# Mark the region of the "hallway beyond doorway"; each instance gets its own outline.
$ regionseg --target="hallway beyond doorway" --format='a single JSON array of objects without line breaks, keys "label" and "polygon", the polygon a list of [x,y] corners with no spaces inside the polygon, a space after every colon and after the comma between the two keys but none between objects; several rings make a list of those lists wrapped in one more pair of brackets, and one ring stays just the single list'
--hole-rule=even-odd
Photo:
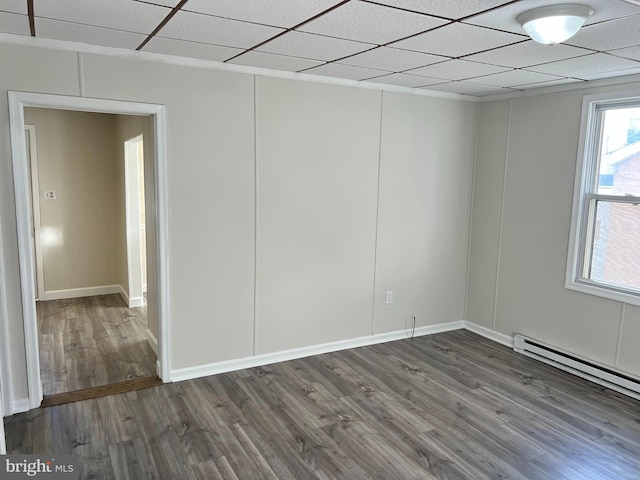
[{"label": "hallway beyond doorway", "polygon": [[37,309],[41,375],[44,396],[123,382],[127,380],[156,376],[156,355],[149,344],[145,335],[147,307],[128,308],[121,297],[117,294],[38,302]]}]

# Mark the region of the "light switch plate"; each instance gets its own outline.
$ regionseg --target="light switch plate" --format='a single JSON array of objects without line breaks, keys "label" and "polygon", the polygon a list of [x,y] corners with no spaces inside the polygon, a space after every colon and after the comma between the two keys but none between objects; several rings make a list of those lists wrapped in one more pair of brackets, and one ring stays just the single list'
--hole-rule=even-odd
[{"label": "light switch plate", "polygon": [[56,200],[56,194],[55,190],[45,190],[43,193],[43,199],[46,200]]}]

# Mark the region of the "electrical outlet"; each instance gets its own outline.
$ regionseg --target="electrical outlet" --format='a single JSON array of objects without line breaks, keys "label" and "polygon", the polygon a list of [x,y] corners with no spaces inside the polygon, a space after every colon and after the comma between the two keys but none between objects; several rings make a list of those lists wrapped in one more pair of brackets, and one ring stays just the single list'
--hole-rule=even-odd
[{"label": "electrical outlet", "polygon": [[385,294],[385,304],[388,305],[393,303],[393,292],[391,291],[387,291]]}]

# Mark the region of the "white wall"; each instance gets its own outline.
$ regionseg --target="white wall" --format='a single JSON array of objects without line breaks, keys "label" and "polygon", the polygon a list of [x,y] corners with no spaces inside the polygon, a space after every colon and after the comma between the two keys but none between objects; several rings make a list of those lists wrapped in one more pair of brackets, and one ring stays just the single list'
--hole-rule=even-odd
[{"label": "white wall", "polygon": [[481,104],[478,113],[478,123],[475,155],[473,211],[471,233],[466,319],[484,327],[495,329],[494,303],[495,299],[502,205],[504,168],[507,143],[506,135],[509,119],[509,100]]},{"label": "white wall", "polygon": [[[12,68],[0,80],[0,109],[7,110],[6,89],[80,95],[79,77],[86,97],[166,104],[167,120],[169,234],[168,257],[172,368],[181,369],[283,349],[407,329],[407,314],[416,313],[419,326],[461,320],[463,315],[473,149],[477,106],[472,103],[278,79],[89,54],[65,53],[34,48],[0,45],[0,52]],[[22,344],[15,221],[10,153],[7,141],[0,151],[0,193],[9,294],[12,345]],[[26,396],[24,350],[12,350],[16,395]],[[394,305],[383,306],[384,290],[394,289]],[[0,117],[0,128],[9,139],[7,115]]]},{"label": "white wall", "polygon": [[[416,316],[416,327],[460,320],[464,318],[464,308],[472,171],[471,160],[473,156],[476,120],[476,104],[442,99],[385,93],[383,100],[379,204],[374,315],[374,333],[402,330],[412,327],[412,315]],[[385,305],[385,291],[393,291],[393,304]]]},{"label": "white wall", "polygon": [[380,92],[368,90],[269,78],[257,78],[257,170],[258,174],[256,344],[256,353],[264,353],[364,336],[371,334],[373,273],[374,269],[380,116]]},{"label": "white wall", "polygon": [[486,326],[506,335],[521,333],[598,362],[640,376],[640,356],[636,341],[640,332],[640,308],[565,289],[564,283],[582,99],[583,95],[605,90],[626,90],[640,84],[548,94],[481,104],[476,165],[467,320]]}]

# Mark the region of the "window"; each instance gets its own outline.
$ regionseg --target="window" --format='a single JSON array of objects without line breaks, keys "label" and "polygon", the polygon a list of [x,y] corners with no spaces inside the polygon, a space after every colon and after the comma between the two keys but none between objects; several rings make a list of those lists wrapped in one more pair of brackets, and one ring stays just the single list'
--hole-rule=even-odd
[{"label": "window", "polygon": [[585,96],[583,104],[580,144],[577,166],[566,282],[568,288],[640,306],[640,91],[626,96],[598,95]]}]

